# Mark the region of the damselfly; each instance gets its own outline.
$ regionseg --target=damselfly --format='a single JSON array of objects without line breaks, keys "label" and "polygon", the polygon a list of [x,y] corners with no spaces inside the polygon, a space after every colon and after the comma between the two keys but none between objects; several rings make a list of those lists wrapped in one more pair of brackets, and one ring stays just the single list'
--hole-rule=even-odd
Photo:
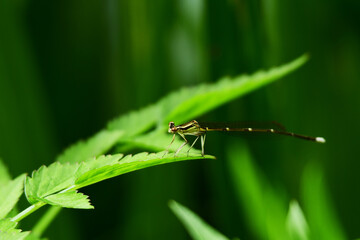
[{"label": "damselfly", "polygon": [[176,133],[178,134],[184,139],[184,143],[179,147],[175,153],[175,157],[180,151],[188,142],[185,135],[189,135],[196,136],[196,138],[192,144],[187,152],[189,153],[190,149],[191,149],[200,137],[201,140],[202,157],[204,155],[204,147],[206,135],[207,132],[216,131],[241,132],[248,132],[269,133],[290,136],[310,141],[321,143],[325,143],[325,139],[322,137],[315,137],[307,136],[289,132],[283,129],[265,128],[252,128],[248,127],[246,128],[242,128],[231,127],[224,124],[222,126],[218,124],[215,127],[210,124],[202,123],[200,124],[195,120],[190,121],[190,122],[176,126],[175,126],[174,122],[170,122],[168,132],[173,134],[172,140],[170,144],[167,148],[166,153],[174,141]]}]

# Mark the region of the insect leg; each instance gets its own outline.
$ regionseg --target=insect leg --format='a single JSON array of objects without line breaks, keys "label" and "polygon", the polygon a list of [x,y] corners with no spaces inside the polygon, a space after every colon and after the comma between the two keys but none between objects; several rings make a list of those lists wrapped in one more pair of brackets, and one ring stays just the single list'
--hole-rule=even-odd
[{"label": "insect leg", "polygon": [[199,138],[201,136],[197,136],[197,137],[194,141],[190,147],[187,151],[187,157],[189,154],[189,152]]},{"label": "insect leg", "polygon": [[180,151],[188,142],[184,135],[179,133],[179,135],[183,138],[185,142],[178,148],[174,155],[175,157]]}]

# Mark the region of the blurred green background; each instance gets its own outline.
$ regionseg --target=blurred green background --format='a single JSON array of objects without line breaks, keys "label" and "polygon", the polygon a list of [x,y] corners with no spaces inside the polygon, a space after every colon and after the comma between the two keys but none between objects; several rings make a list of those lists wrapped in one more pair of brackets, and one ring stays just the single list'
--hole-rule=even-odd
[{"label": "blurred green background", "polygon": [[[78,140],[87,138],[102,128],[114,117],[145,106],[182,87],[205,82],[214,82],[224,75],[234,76],[285,63],[307,52],[311,55],[310,61],[290,76],[204,116],[203,121],[276,120],[292,131],[327,138],[326,146],[282,137],[245,137],[257,165],[270,183],[283,188],[288,198],[301,200],[299,192],[301,175],[308,163],[316,163],[323,169],[329,193],[339,220],[348,238],[360,237],[359,146],[360,99],[358,91],[360,87],[360,1],[346,1],[306,1],[188,0],[166,1],[116,0],[94,1],[50,1],[2,0],[0,4],[0,154],[14,176],[24,172],[29,173],[43,164],[50,164],[63,149]],[[167,206],[168,200],[174,199],[189,207],[227,236],[253,240],[255,236],[247,226],[243,211],[235,201],[225,151],[231,142],[236,141],[236,137],[213,133],[207,137],[206,152],[218,156],[216,161],[198,161],[155,167],[109,180],[84,189],[95,206],[95,210],[63,210],[45,234],[52,239],[182,239],[190,238]],[[28,229],[39,216],[35,214],[23,226]],[[27,206],[24,200],[21,209]]]}]

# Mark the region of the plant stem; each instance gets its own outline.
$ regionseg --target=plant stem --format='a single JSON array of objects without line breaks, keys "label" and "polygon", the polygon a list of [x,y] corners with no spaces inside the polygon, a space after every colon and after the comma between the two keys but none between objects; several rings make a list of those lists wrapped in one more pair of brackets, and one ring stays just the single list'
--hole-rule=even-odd
[{"label": "plant stem", "polygon": [[32,205],[21,212],[11,219],[11,221],[16,222],[18,222],[26,217],[32,213],[46,204],[47,203],[42,202],[38,202],[38,203]]},{"label": "plant stem", "polygon": [[52,221],[60,211],[62,208],[63,207],[55,206],[51,206],[34,227],[32,230],[32,233],[36,235],[37,237],[41,237],[41,236],[45,230]]}]

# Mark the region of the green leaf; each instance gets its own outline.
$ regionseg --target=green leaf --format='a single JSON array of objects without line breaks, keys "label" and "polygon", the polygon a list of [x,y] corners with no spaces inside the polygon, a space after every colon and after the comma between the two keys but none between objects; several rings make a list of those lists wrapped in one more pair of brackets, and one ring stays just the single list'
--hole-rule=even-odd
[{"label": "green leaf", "polygon": [[339,222],[337,217],[333,206],[330,200],[331,198],[328,193],[326,187],[324,180],[323,173],[319,165],[311,164],[306,167],[303,174],[302,179],[302,193],[305,211],[311,232],[311,237],[314,239],[320,239],[335,240],[348,239],[345,234]]},{"label": "green leaf", "polygon": [[15,229],[17,223],[12,221],[8,218],[4,219],[0,219],[0,239],[3,240],[14,240],[23,239],[31,232],[21,232],[21,230],[19,229]]},{"label": "green leaf", "polygon": [[0,239],[3,240],[22,240],[26,238],[30,233],[31,232],[0,232]]},{"label": "green leaf", "polygon": [[26,238],[26,240],[49,240],[49,239],[45,237],[43,238],[38,236],[32,232],[30,232],[30,233]]},{"label": "green leaf", "polygon": [[[170,143],[172,139],[172,135],[163,131],[156,130],[146,134],[142,135],[134,137],[135,138],[125,139],[123,142],[121,139],[120,143],[126,144],[122,147],[124,148],[129,147],[135,147],[145,149],[151,151],[155,151],[155,152],[164,150]],[[180,146],[180,145],[185,141],[178,136],[177,136],[174,141],[169,150],[175,152]],[[194,148],[192,148],[189,153],[192,154],[199,154],[202,152],[201,151]],[[186,152],[190,146],[188,143],[181,152]]]},{"label": "green leaf", "polygon": [[45,202],[51,205],[54,205],[68,208],[87,209],[91,209],[95,208],[90,204],[88,197],[88,196],[85,195],[76,191],[71,191],[67,192],[61,193],[51,195],[45,198]]},{"label": "green leaf", "polygon": [[1,158],[0,159],[0,186],[4,186],[2,185],[4,184],[11,180],[11,177],[9,173],[7,168],[3,162]]},{"label": "green leaf", "polygon": [[8,213],[12,210],[18,201],[23,191],[24,181],[26,175],[22,174],[15,179],[4,184],[0,184],[0,219],[6,217]]},{"label": "green leaf", "polygon": [[15,229],[15,228],[17,224],[17,222],[14,222],[9,219],[11,218],[3,218],[5,219],[0,219],[0,232],[11,231],[9,230]]},{"label": "green leaf", "polygon": [[115,130],[111,131],[103,130],[96,134],[86,141],[81,141],[66,149],[63,154],[60,155],[57,159],[58,162],[65,163],[75,163],[88,160],[89,158],[96,157],[106,152],[115,145],[115,144],[123,134],[123,132]]},{"label": "green leaf", "polygon": [[44,166],[40,167],[38,170],[33,172],[32,177],[27,177],[25,185],[25,193],[28,200],[32,205],[39,201],[39,199],[46,197],[52,194],[60,191],[72,185],[74,181],[74,177],[76,172],[78,168],[78,164],[62,164],[58,162],[55,162],[48,167]]},{"label": "green leaf", "polygon": [[306,54],[287,64],[273,68],[267,71],[260,71],[251,75],[242,75],[234,78],[226,77],[213,84],[204,84],[193,87],[184,88],[165,97],[155,104],[119,117],[109,123],[107,127],[110,130],[120,130],[124,131],[124,139],[138,135],[152,128],[157,124],[160,129],[164,129],[169,121],[175,121],[180,124],[193,119],[223,104],[257,89],[270,83],[292,72],[304,64],[309,57]]},{"label": "green leaf", "polygon": [[102,167],[94,170],[89,171],[80,176],[76,181],[76,189],[89,185],[93,184],[97,182],[124,174],[130,172],[142,169],[149,167],[167,163],[187,160],[204,159],[214,159],[215,157],[207,155],[204,157],[191,155],[190,157],[184,154],[174,157],[174,154],[166,154],[164,157],[164,152],[157,153],[153,153],[149,154],[144,152],[133,156],[129,155],[120,160],[119,163]]},{"label": "green leaf", "polygon": [[178,121],[179,124],[197,117],[223,104],[257,89],[275,81],[295,70],[304,64],[308,60],[308,56],[305,54],[289,63],[278,67],[275,67],[267,71],[259,71],[251,75],[242,75],[234,78],[226,77],[214,84],[206,84],[190,88],[185,88],[168,96],[161,100],[161,113],[164,118],[164,123],[171,121]]},{"label": "green leaf", "polygon": [[183,224],[193,239],[198,240],[224,240],[229,239],[209,225],[197,215],[187,208],[173,200],[169,202],[169,206],[174,213],[179,219]]},{"label": "green leaf", "polygon": [[50,195],[58,192],[70,187],[70,186],[74,185],[75,180],[78,176],[82,175],[88,171],[116,163],[123,155],[119,154],[113,155],[101,156],[97,158],[93,158],[85,162],[73,164],[65,163],[67,164],[62,164],[58,162],[53,163],[49,167],[43,166],[38,170],[33,172],[32,177],[27,177],[25,185],[25,190],[26,196],[28,200],[32,205],[39,201],[47,202],[44,199]]},{"label": "green leaf", "polygon": [[309,238],[309,228],[303,213],[297,201],[294,200],[290,202],[289,210],[287,218],[287,226],[290,238],[293,240],[308,240]]},{"label": "green leaf", "polygon": [[108,165],[112,165],[118,162],[123,156],[123,154],[115,154],[113,155],[103,155],[96,158],[92,158],[92,159],[85,162],[82,162],[78,168],[74,177],[77,178],[88,171],[103,167]]},{"label": "green leaf", "polygon": [[148,130],[155,125],[158,120],[159,116],[158,111],[158,105],[150,105],[138,111],[131,112],[125,115],[119,117],[113,120],[108,124],[107,128],[110,130],[122,130],[124,133],[124,138],[137,135],[144,132]]}]

